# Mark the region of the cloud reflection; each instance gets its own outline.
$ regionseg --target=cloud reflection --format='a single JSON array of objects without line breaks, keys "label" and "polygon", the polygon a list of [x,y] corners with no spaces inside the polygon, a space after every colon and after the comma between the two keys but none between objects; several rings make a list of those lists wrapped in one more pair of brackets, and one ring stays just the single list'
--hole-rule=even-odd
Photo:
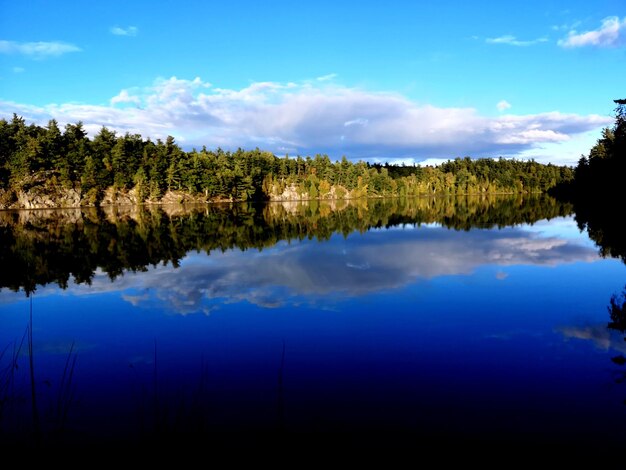
[{"label": "cloud reflection", "polygon": [[597,325],[561,327],[559,330],[565,338],[569,339],[590,340],[597,348],[608,351],[611,350],[626,354],[626,343],[623,335],[616,331],[608,328],[606,323]]},{"label": "cloud reflection", "polygon": [[[520,265],[552,266],[576,261],[591,262],[600,258],[594,248],[576,240],[547,236],[518,227],[495,230],[456,231],[438,227],[411,228],[400,230],[371,230],[366,235],[334,236],[327,242],[307,241],[295,244],[282,242],[269,249],[204,253],[191,252],[181,263],[180,267],[160,266],[141,273],[126,273],[112,283],[103,272],[96,273],[91,286],[73,285],[67,289],[74,294],[98,293],[110,291],[122,291],[123,298],[135,306],[164,307],[181,314],[203,312],[207,314],[226,303],[246,302],[262,307],[270,308],[314,301],[319,297],[329,298],[362,296],[371,293],[400,288],[414,282],[449,275],[468,275],[483,265],[507,266]],[[37,293],[44,291],[55,288],[43,287]],[[505,278],[499,269],[498,279]]]}]

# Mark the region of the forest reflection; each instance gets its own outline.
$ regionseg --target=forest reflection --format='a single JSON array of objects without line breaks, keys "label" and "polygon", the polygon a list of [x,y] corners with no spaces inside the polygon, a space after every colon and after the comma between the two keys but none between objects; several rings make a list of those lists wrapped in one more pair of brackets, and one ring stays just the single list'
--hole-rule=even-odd
[{"label": "forest reflection", "polygon": [[[579,229],[585,232],[598,248],[599,255],[605,258],[616,258],[626,264],[626,228],[621,217],[616,216],[619,212],[619,205],[616,200],[602,201],[593,200],[579,200],[574,203],[574,217]],[[611,362],[620,367],[615,376],[614,381],[618,383],[626,382],[626,371],[622,369],[626,364],[626,285],[621,292],[612,294],[607,305],[609,320],[607,324],[590,325],[583,327],[569,327],[561,329],[565,337],[592,340],[600,349],[615,351],[617,354],[611,357]]]},{"label": "forest reflection", "polygon": [[476,228],[490,228],[529,224],[539,221],[572,214],[572,206],[545,195],[517,196],[471,196],[452,198],[421,198],[365,199],[255,204],[166,205],[19,211],[0,211],[0,263],[9,269],[0,270],[0,287],[29,294],[39,286],[55,283],[65,289],[72,278],[76,284],[90,284],[97,272],[104,272],[112,281],[127,271],[142,272],[153,266],[170,263],[176,268],[189,251],[212,253],[216,251],[258,249],[270,248],[281,241],[312,240],[327,241],[334,233],[346,236],[356,231],[362,233],[374,228],[388,228],[407,225],[438,224],[449,229],[466,231]]}]

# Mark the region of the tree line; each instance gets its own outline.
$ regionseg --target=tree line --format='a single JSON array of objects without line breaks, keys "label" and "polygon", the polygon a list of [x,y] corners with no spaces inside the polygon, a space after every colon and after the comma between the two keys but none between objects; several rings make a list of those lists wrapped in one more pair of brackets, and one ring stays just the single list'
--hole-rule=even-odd
[{"label": "tree line", "polygon": [[344,157],[334,162],[326,155],[280,157],[261,149],[227,151],[220,148],[209,150],[205,147],[184,151],[172,136],[154,141],[137,134],[126,133],[121,135],[103,126],[93,138],[89,138],[82,122],[65,125],[62,130],[56,120],[50,120],[46,127],[28,123],[15,113],[10,120],[0,118],[0,195],[6,208],[16,201],[19,193],[37,187],[71,189],[80,193],[80,205],[100,205],[107,190],[115,194],[132,192],[138,203],[160,202],[167,192],[178,191],[205,201],[247,201],[301,199],[341,199],[345,198],[493,193],[522,193],[543,192],[573,179],[575,173],[571,167],[501,158],[456,158],[436,166],[372,164],[363,161],[353,162]]}]

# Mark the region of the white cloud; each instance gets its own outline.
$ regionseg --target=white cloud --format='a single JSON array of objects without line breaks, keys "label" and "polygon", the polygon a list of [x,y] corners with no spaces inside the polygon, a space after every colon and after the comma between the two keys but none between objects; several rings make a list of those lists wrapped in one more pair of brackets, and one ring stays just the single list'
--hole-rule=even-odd
[{"label": "white cloud", "polygon": [[554,25],[550,28],[555,31],[569,31],[574,29],[580,25],[581,23],[580,21],[576,21],[576,22],[565,24]]},{"label": "white cloud", "polygon": [[543,142],[534,147],[521,152],[518,158],[523,159],[533,159],[537,161],[550,161],[555,164],[575,165],[582,154],[587,155],[589,151],[597,141],[600,136],[600,132],[596,130],[592,130],[571,136],[568,140],[563,140],[559,142]]},{"label": "white cloud", "polygon": [[333,79],[337,77],[337,74],[333,73],[322,76],[316,78],[317,81],[328,81]]},{"label": "white cloud", "polygon": [[134,103],[138,105],[140,104],[140,98],[136,96],[133,96],[129,94],[128,90],[122,90],[119,94],[111,98],[110,102],[112,106],[118,103]]},{"label": "white cloud", "polygon": [[505,100],[502,100],[498,102],[496,106],[499,111],[503,111],[507,109],[511,108],[511,104],[509,103]]},{"label": "white cloud", "polygon": [[15,73],[21,73],[25,71],[26,70],[22,67],[15,66],[17,67],[13,67],[12,70]]},{"label": "white cloud", "polygon": [[346,127],[356,125],[365,126],[369,123],[367,119],[359,118],[356,119],[355,119],[344,122],[344,126]]},{"label": "white cloud", "polygon": [[72,44],[61,42],[20,42],[0,40],[0,53],[11,54],[15,53],[25,55],[34,58],[57,57],[67,53],[81,51],[80,48]]},{"label": "white cloud", "polygon": [[617,16],[612,16],[604,19],[599,29],[579,33],[574,30],[570,31],[567,37],[558,41],[558,44],[563,47],[580,47],[587,46],[608,47],[621,45],[623,42],[624,31],[626,30],[626,17],[620,20]]},{"label": "white cloud", "polygon": [[[103,125],[119,132],[138,133],[147,138],[165,138],[171,134],[182,146],[232,149],[258,147],[282,155],[327,153],[332,159],[339,159],[344,155],[352,159],[387,161],[399,160],[419,162],[428,159],[446,159],[458,156],[487,157],[513,157],[548,144],[566,143],[583,132],[598,131],[613,121],[606,116],[567,114],[556,112],[526,115],[480,116],[474,108],[448,108],[418,104],[399,94],[364,90],[319,82],[288,83],[258,82],[241,89],[216,88],[198,78],[188,80],[173,77],[159,80],[146,89],[123,90],[110,100],[109,106],[69,103],[39,107],[9,102],[0,102],[0,117],[10,119],[14,112],[28,120],[44,126],[52,117],[62,124],[82,121],[87,131],[95,135]],[[571,154],[572,165],[579,160],[580,154],[590,149],[586,148]],[[120,103],[132,103],[136,106],[115,106]],[[545,156],[547,160],[554,161],[554,154]]]},{"label": "white cloud", "polygon": [[487,38],[485,42],[492,44],[503,44],[515,46],[528,46],[548,41],[546,38],[539,38],[532,40],[518,40],[515,36],[509,35],[505,35],[499,37],[491,38]]},{"label": "white cloud", "polygon": [[138,32],[138,28],[134,26],[130,26],[126,28],[124,28],[117,26],[115,26],[110,29],[111,33],[115,35],[122,36],[136,36]]}]

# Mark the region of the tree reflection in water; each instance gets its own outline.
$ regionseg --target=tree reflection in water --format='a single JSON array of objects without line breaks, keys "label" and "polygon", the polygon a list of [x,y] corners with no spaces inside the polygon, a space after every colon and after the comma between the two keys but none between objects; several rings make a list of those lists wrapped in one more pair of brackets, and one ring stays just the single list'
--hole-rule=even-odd
[{"label": "tree reflection in water", "polygon": [[[626,285],[621,294],[613,294],[607,308],[611,320],[606,327],[618,331],[623,335],[626,333]],[[619,354],[611,358],[612,362],[620,366],[626,365],[626,358],[623,354]],[[617,384],[626,381],[626,371],[623,371],[616,380]],[[626,341],[626,335],[623,340]],[[626,400],[624,402],[626,405]]]},{"label": "tree reflection in water", "polygon": [[355,231],[363,233],[373,228],[437,223],[454,230],[500,227],[529,223],[572,214],[572,205],[544,195],[528,195],[496,196],[492,195],[448,198],[415,198],[365,199],[257,204],[208,204],[185,206],[122,206],[118,207],[19,211],[0,211],[0,265],[12,267],[0,271],[0,287],[29,294],[38,287],[53,283],[66,290],[71,278],[78,284],[85,283],[90,285],[97,270],[104,272],[113,280],[127,272],[142,272],[153,266],[169,264],[176,267],[189,251],[209,253],[237,248],[242,250],[270,248],[280,241],[312,239],[327,240],[334,234],[348,235]]}]

